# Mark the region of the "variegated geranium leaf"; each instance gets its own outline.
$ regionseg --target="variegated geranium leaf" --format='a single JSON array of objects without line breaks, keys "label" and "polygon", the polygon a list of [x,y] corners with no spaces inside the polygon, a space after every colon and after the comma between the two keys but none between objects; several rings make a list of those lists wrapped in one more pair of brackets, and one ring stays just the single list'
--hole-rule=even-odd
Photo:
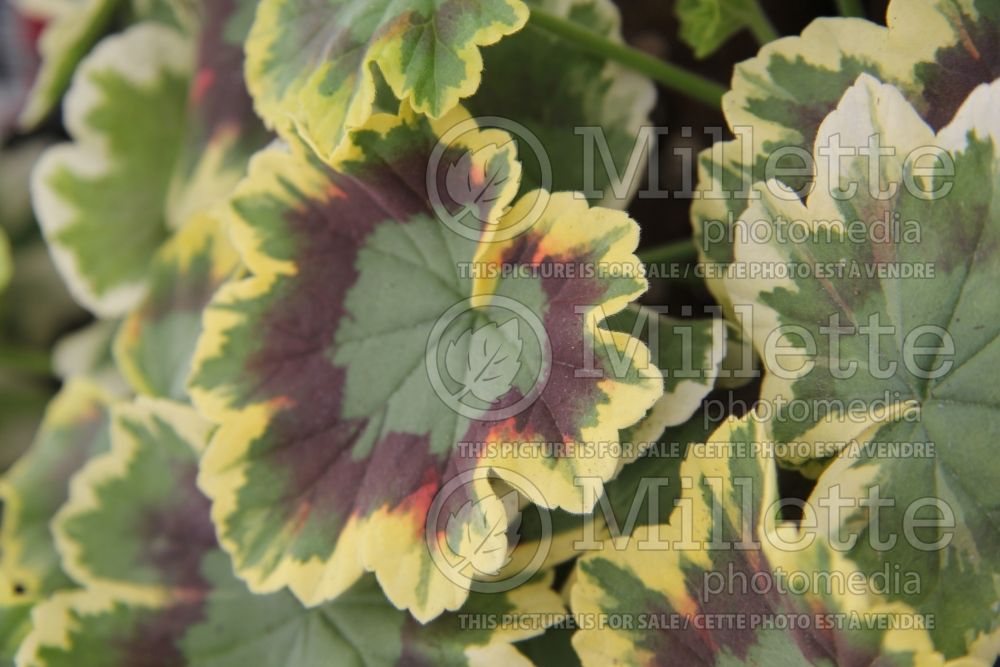
[{"label": "variegated geranium leaf", "polygon": [[[736,244],[736,264],[764,271],[751,280],[729,280],[726,284],[734,303],[752,304],[752,321],[746,323],[767,371],[761,397],[774,413],[773,433],[780,442],[796,444],[785,458],[792,466],[845,451],[837,467],[852,472],[831,479],[865,498],[874,489],[894,500],[894,510],[881,510],[881,531],[900,536],[894,548],[876,550],[867,539],[855,555],[867,570],[877,562],[905,563],[918,571],[924,583],[919,595],[899,595],[919,610],[948,620],[933,631],[935,643],[949,658],[963,653],[972,641],[995,628],[1000,554],[1000,495],[992,481],[1000,472],[996,457],[988,454],[1000,429],[1000,397],[988,373],[998,363],[996,282],[1000,274],[1000,82],[976,89],[949,125],[936,134],[895,88],[863,74],[820,128],[817,147],[836,140],[848,150],[869,146],[871,136],[894,151],[877,162],[859,154],[842,160],[838,171],[819,164],[816,188],[805,204],[779,195],[775,184],[759,186],[763,197],[744,214],[743,220],[764,220],[789,232]],[[917,498],[930,498],[949,507],[958,522],[951,539],[930,550],[901,536],[914,529],[905,516]],[[880,449],[857,448],[857,440],[892,447],[906,441],[931,450],[931,454],[882,455]],[[915,177],[914,155],[931,154],[950,168]],[[940,525],[916,531],[920,540],[949,531]],[[805,267],[792,273],[768,270],[788,266]]]},{"label": "variegated geranium leaf", "polygon": [[[0,664],[4,667],[12,667],[17,650],[31,629],[30,615],[33,603],[29,601],[18,601],[6,599],[0,601]],[[8,583],[0,580],[0,585],[8,589]]]},{"label": "variegated geranium leaf", "polygon": [[136,301],[143,289],[150,260],[169,232],[165,213],[170,181],[183,136],[186,94],[192,67],[192,49],[179,33],[158,24],[141,24],[101,42],[81,65],[65,103],[65,122],[74,142],[49,148],[35,169],[32,186],[34,207],[55,260],[75,297],[85,306],[104,316],[120,314]]},{"label": "variegated geranium leaf", "polygon": [[550,588],[551,579],[539,578],[506,595],[473,595],[462,613],[507,620],[507,627],[463,627],[461,617],[451,613],[423,626],[387,601],[372,576],[360,580],[336,601],[308,609],[288,592],[255,596],[232,574],[232,564],[216,543],[207,499],[196,486],[198,454],[206,445],[209,426],[190,407],[166,401],[143,398],[115,409],[111,451],[91,462],[74,480],[71,497],[54,524],[68,567],[85,589],[55,595],[33,611],[34,628],[19,651],[18,664],[27,667],[126,667],[139,661],[149,665],[196,665],[207,667],[310,665],[474,665],[499,660],[512,665],[527,665],[510,643],[540,633],[545,625],[515,627],[514,620],[529,614],[557,615],[563,609],[558,597]]},{"label": "variegated geranium leaf", "polygon": [[[194,15],[193,33],[196,44],[193,75],[188,93],[185,135],[174,169],[167,201],[167,220],[176,227],[207,211],[228,195],[246,171],[246,165],[251,155],[266,144],[269,138],[260,120],[255,116],[251,99],[244,82],[244,63],[243,42],[249,30],[257,3],[253,0],[197,0],[189,9]],[[175,2],[179,12],[183,10],[184,2]]]},{"label": "variegated geranium leaf", "polygon": [[49,525],[51,519],[68,497],[70,479],[90,458],[108,449],[108,410],[113,399],[102,389],[86,380],[73,380],[66,385],[49,406],[38,434],[30,449],[4,476],[0,485],[4,507],[2,526],[0,530],[0,559],[4,580],[13,590],[3,592],[3,600],[14,594],[21,599],[34,600],[50,592],[72,585],[60,564]]},{"label": "variegated geranium leaf", "polygon": [[[250,4],[236,0],[198,4],[201,12],[194,38],[162,24],[146,21],[102,42],[82,64],[65,103],[66,123],[74,142],[49,149],[34,173],[33,194],[35,209],[63,276],[80,302],[101,316],[121,315],[140,298],[146,287],[152,257],[173,231],[221,201],[243,175],[250,154],[265,143],[265,131],[253,115],[251,102],[242,80],[241,35],[246,33]],[[122,245],[124,252],[108,253],[109,246]]]},{"label": "variegated geranium leaf", "polygon": [[[504,214],[519,184],[511,137],[495,130],[467,132],[435,163],[430,160],[441,133],[469,118],[460,108],[437,122],[406,110],[399,116],[378,115],[353,135],[345,160],[331,169],[307,151],[268,149],[253,159],[250,174],[234,195],[234,238],[252,277],[223,287],[208,308],[188,388],[198,408],[221,425],[202,463],[201,484],[211,498],[221,540],[252,589],[266,593],[286,586],[310,605],[342,594],[367,570],[375,572],[390,599],[423,621],[462,604],[474,573],[494,571],[504,562],[506,511],[483,472],[530,481],[530,500],[583,513],[589,508],[577,475],[606,480],[616,472],[618,459],[588,457],[582,443],[617,441],[619,430],[637,421],[661,394],[661,377],[650,364],[647,348],[624,333],[597,337],[595,326],[645,290],[645,280],[598,273],[599,265],[625,267],[619,276],[639,276],[637,227],[624,213],[594,208],[570,194],[530,193]],[[502,447],[479,447],[479,443],[506,443],[562,443],[564,456],[508,459]],[[431,502],[444,485],[467,474],[475,478],[442,495],[443,509],[429,520]],[[453,223],[461,215],[485,222],[482,238]],[[513,379],[494,401],[496,386],[476,383],[494,375]],[[525,220],[534,224],[515,238],[505,238]],[[455,346],[468,361],[455,361]]]},{"label": "variegated geranium leaf", "polygon": [[[308,609],[288,593],[255,595],[231,575],[231,565],[223,553],[215,551],[202,558],[207,588],[200,603],[153,605],[118,599],[99,589],[61,593],[36,606],[32,616],[36,627],[27,637],[17,657],[23,667],[131,667],[139,654],[146,665],[167,666],[186,664],[208,667],[283,667],[287,665],[334,665],[347,667],[432,665],[446,667],[486,667],[497,663],[512,667],[531,667],[532,663],[511,644],[542,632],[542,627],[532,630],[538,615],[556,617],[564,608],[544,577],[503,595],[473,594],[460,614],[447,614],[424,626],[389,603],[382,594],[373,576],[362,579],[337,601]],[[521,627],[516,630],[470,628],[469,617]]]},{"label": "variegated geranium leaf", "polygon": [[22,13],[47,23],[38,42],[38,47],[41,63],[31,90],[17,121],[23,130],[31,130],[44,120],[57,106],[68,86],[79,63],[110,26],[121,0],[14,0]]},{"label": "variegated geranium leaf", "polygon": [[239,271],[239,258],[228,237],[225,227],[218,218],[208,214],[195,217],[160,249],[153,262],[149,291],[145,298],[123,321],[114,344],[114,353],[119,367],[131,386],[141,394],[181,400],[187,396],[185,387],[196,342],[201,330],[201,313],[221,284]]},{"label": "variegated geranium leaf", "polygon": [[910,99],[931,127],[938,130],[949,124],[969,94],[980,85],[1000,78],[1000,7],[989,0],[893,0],[887,14],[892,46],[895,51],[908,54],[915,64],[912,69],[916,85],[915,96]]},{"label": "variegated geranium leaf", "polygon": [[[518,542],[509,562],[497,577],[501,579],[524,568],[543,549],[546,554],[544,568],[567,561],[593,548],[596,542],[631,534],[635,527],[659,523],[667,519],[680,492],[678,473],[689,444],[706,441],[720,421],[709,412],[701,411],[682,425],[669,428],[643,449],[645,453],[634,461],[624,465],[616,477],[604,486],[604,493],[589,515],[572,514],[559,509],[550,511],[529,507],[521,509],[518,527]],[[636,440],[629,441],[623,433],[623,443],[630,446],[638,445]]]},{"label": "variegated geranium leaf", "polygon": [[[728,123],[736,138],[729,142],[718,142],[699,156],[699,197],[692,205],[692,220],[702,262],[726,267],[732,260],[732,223],[750,203],[753,183],[773,177],[804,195],[813,175],[796,150],[812,151],[819,125],[862,72],[897,86],[935,131],[948,123],[971,89],[1000,77],[1000,22],[997,7],[989,0],[892,0],[887,11],[887,27],[855,18],[824,18],[813,21],[800,36],[784,38],[764,46],[756,57],[736,66],[731,90],[722,102]],[[709,275],[708,284],[717,300],[728,306],[728,299],[717,270]]]},{"label": "variegated geranium leaf", "polygon": [[864,589],[843,589],[829,583],[852,575],[850,564],[821,540],[803,544],[794,527],[779,522],[774,458],[754,446],[767,444],[761,423],[754,414],[727,422],[703,444],[692,446],[679,474],[681,490],[668,524],[640,526],[629,536],[607,541],[600,550],[581,558],[571,597],[579,628],[572,641],[584,665],[801,665],[806,666],[943,664],[930,648],[930,639],[922,629],[896,630],[913,613],[902,604],[888,604]]},{"label": "variegated geranium leaf", "polygon": [[201,555],[216,547],[214,531],[208,518],[209,502],[196,488],[197,453],[203,449],[211,428],[191,407],[167,401],[142,398],[118,405],[112,411],[109,452],[92,460],[72,480],[69,497],[52,522],[53,532],[67,573],[82,587],[103,589],[118,598],[158,603],[172,596],[199,589],[203,582],[199,571]]},{"label": "variegated geranium leaf", "polygon": [[[958,664],[993,666],[1000,653],[1000,623],[995,610],[1000,594],[996,557],[1000,544],[996,495],[984,486],[996,471],[992,463],[967,460],[953,468],[954,453],[944,454],[945,448],[973,445],[982,435],[971,418],[967,427],[955,430],[951,442],[930,439],[934,428],[902,421],[865,434],[836,457],[821,475],[808,502],[811,507],[834,507],[841,502],[839,514],[820,512],[817,533],[837,539],[855,567],[875,581],[890,575],[910,585],[891,585],[886,597],[911,606],[924,617],[937,619],[930,633],[935,649]],[[960,662],[965,655],[981,658],[981,662]],[[990,434],[997,432],[994,424],[984,425]],[[899,447],[899,443],[909,443],[910,451]],[[927,460],[933,457],[949,457],[944,461]]]},{"label": "variegated geranium leaf", "polygon": [[656,312],[650,308],[634,305],[607,320],[608,329],[627,333],[644,342],[651,348],[653,362],[661,372],[664,384],[664,393],[643,419],[623,433],[622,439],[633,444],[630,460],[627,456],[623,461],[633,460],[642,454],[644,444],[655,444],[666,429],[684,424],[697,412],[706,396],[711,392],[719,375],[726,349],[727,331],[722,319],[703,320],[674,318]]},{"label": "variegated geranium leaf", "polygon": [[811,23],[800,36],[787,37],[765,45],[755,58],[736,65],[731,90],[722,100],[727,122],[736,139],[716,142],[698,156],[698,198],[692,202],[691,217],[700,259],[714,271],[706,276],[711,294],[733,314],[718,271],[732,263],[733,239],[732,223],[748,207],[754,184],[772,173],[792,188],[803,188],[812,174],[791,151],[798,147],[811,151],[819,125],[861,73],[870,73],[886,81],[907,81],[909,61],[889,49],[889,29],[861,19],[822,18]]},{"label": "variegated geranium leaf", "polygon": [[[651,81],[600,56],[580,50],[568,57],[566,41],[531,26],[483,50],[484,77],[478,91],[466,103],[472,115],[479,117],[498,117],[522,125],[513,132],[523,167],[521,194],[539,188],[584,192],[595,203],[624,210],[645,174],[648,146],[640,128],[650,125],[649,115],[655,102],[655,89]],[[622,41],[619,12],[611,0],[529,0],[528,5],[566,19],[617,42]],[[524,67],[525,59],[545,63],[544,67]]]},{"label": "variegated geranium leaf", "polygon": [[[424,626],[386,601],[373,576],[360,581],[335,602],[308,609],[288,593],[254,595],[231,574],[231,565],[222,552],[213,551],[202,558],[206,589],[198,603],[175,602],[157,605],[116,598],[100,589],[59,593],[34,609],[35,631],[28,635],[18,655],[19,665],[30,667],[132,667],[138,654],[150,666],[186,664],[213,667],[316,665],[402,667],[425,664],[446,667],[484,667],[498,662],[511,667],[532,667],[511,643],[541,633],[542,627],[532,630],[537,615],[557,616],[563,609],[559,599],[543,577],[505,595],[473,594],[460,614],[447,614]],[[466,618],[479,618],[521,626],[516,630],[470,628]]]},{"label": "variegated geranium leaf", "polygon": [[52,370],[56,376],[65,382],[77,377],[84,377],[115,395],[126,395],[130,393],[129,387],[118,368],[113,357],[112,346],[121,322],[114,320],[96,320],[62,337],[55,343],[51,357]]},{"label": "variegated geranium leaf", "polygon": [[295,130],[325,161],[340,157],[339,150],[347,144],[349,130],[363,125],[372,113],[376,95],[375,67],[398,99],[408,102],[416,111],[438,118],[476,91],[484,64],[479,50],[522,28],[529,12],[522,0],[436,0],[432,2],[372,0],[262,0],[247,43],[247,80],[260,116],[280,132]]},{"label": "variegated geranium leaf", "polygon": [[[712,415],[699,411],[703,400],[713,388],[723,359],[726,336],[722,320],[683,320],[659,314],[646,307],[633,305],[608,319],[605,326],[643,342],[650,348],[651,358],[663,375],[664,393],[642,420],[620,432],[619,473],[606,487],[591,514],[580,515],[558,510],[547,512],[549,520],[544,530],[539,509],[525,509],[520,513],[519,540],[505,571],[515,572],[524,566],[542,549],[547,550],[546,565],[557,564],[576,556],[590,542],[630,530],[632,526],[648,523],[650,516],[670,514],[650,510],[645,496],[652,487],[650,480],[674,477],[689,443],[703,440],[711,432]],[[670,490],[656,486],[655,492],[663,507],[669,507]]]},{"label": "variegated geranium leaf", "polygon": [[[526,567],[540,551],[546,551],[545,568],[566,561],[578,555],[594,541],[627,533],[636,525],[642,525],[668,515],[676,488],[658,484],[660,480],[675,478],[688,443],[704,441],[719,418],[716,411],[699,411],[703,400],[713,388],[723,359],[726,334],[721,320],[683,320],[659,314],[648,308],[634,304],[607,319],[605,326],[643,342],[650,348],[651,358],[663,375],[664,393],[640,421],[622,431],[620,437],[621,450],[616,453],[621,471],[605,485],[603,495],[589,514],[580,515],[557,509],[523,508],[519,515],[516,546],[509,562],[499,574],[501,579]],[[651,509],[649,503],[655,495],[659,509]]]}]

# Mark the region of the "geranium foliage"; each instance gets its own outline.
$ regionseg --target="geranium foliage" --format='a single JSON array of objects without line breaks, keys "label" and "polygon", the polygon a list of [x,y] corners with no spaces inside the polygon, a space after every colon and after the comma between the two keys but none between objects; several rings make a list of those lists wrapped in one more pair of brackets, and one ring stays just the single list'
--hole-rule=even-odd
[{"label": "geranium foliage", "polygon": [[[236,2],[207,3],[193,40],[178,29],[156,22],[142,22],[102,42],[81,64],[66,100],[66,124],[75,142],[54,147],[45,154],[34,175],[34,205],[55,258],[70,287],[82,303],[101,315],[120,315],[136,303],[147,287],[151,259],[172,232],[220,201],[243,174],[247,157],[266,140],[240,77],[242,54],[234,36],[246,31],[246,18]],[[133,251],[124,257],[107,253],[107,244],[127,240]]]},{"label": "geranium foliage", "polygon": [[[636,227],[624,214],[590,207],[568,194],[530,193],[503,214],[518,186],[511,139],[498,132],[473,132],[461,158],[441,160],[440,188],[462,168],[461,181],[473,184],[442,206],[461,211],[476,205],[478,218],[496,226],[478,243],[438,221],[424,188],[425,167],[440,127],[448,128],[466,116],[457,112],[436,123],[406,112],[400,116],[378,115],[353,135],[348,159],[331,169],[298,149],[272,148],[258,155],[234,197],[234,237],[253,277],[226,286],[209,307],[189,389],[201,411],[222,423],[202,467],[202,485],[213,499],[224,545],[234,554],[239,572],[261,591],[288,586],[304,601],[314,603],[340,594],[366,570],[375,570],[392,600],[426,619],[462,603],[466,587],[444,577],[431,563],[422,536],[430,499],[450,478],[475,467],[492,467],[498,476],[525,475],[545,494],[531,500],[580,512],[589,509],[574,477],[585,472],[606,480],[616,472],[617,460],[595,460],[573,450],[574,443],[617,440],[619,430],[637,421],[660,395],[662,383],[645,347],[624,333],[601,336],[586,320],[616,312],[646,288],[640,279],[559,278],[493,279],[492,265],[614,261],[635,265]],[[459,326],[506,350],[520,364],[497,388],[473,386],[480,371],[467,365],[457,378],[476,390],[465,414],[443,401],[424,366],[427,343],[436,319],[458,303]],[[459,444],[510,441],[567,443],[567,456],[553,461],[503,461]],[[488,485],[472,489],[475,515],[448,530],[491,530],[504,516]],[[492,568],[473,549],[486,536],[469,534],[445,540],[484,572]],[[541,216],[529,231],[509,241],[495,241],[510,225],[536,207]],[[579,377],[584,361],[568,351],[594,347],[596,367],[610,370],[604,377]],[[490,421],[489,413],[508,409],[536,391],[537,401],[521,414]],[[533,339],[531,318],[501,306],[513,300],[544,316]],[[611,354],[633,356],[620,378],[610,373]],[[471,359],[472,336],[452,340],[462,359]],[[474,194],[490,183],[500,184],[493,198],[483,199]],[[483,277],[472,279],[461,267],[478,269]]]},{"label": "geranium foliage", "polygon": [[[766,45],[756,57],[736,66],[732,88],[723,101],[727,122],[737,138],[730,142],[720,142],[705,150],[699,158],[699,190],[706,194],[692,206],[692,218],[702,260],[725,265],[732,260],[732,234],[721,234],[719,227],[728,225],[748,207],[747,197],[754,183],[773,176],[803,195],[809,179],[809,167],[789,151],[800,147],[811,153],[819,126],[860,74],[866,73],[897,86],[934,130],[945,126],[975,86],[993,81],[1000,72],[1000,53],[996,53],[1000,24],[993,2],[970,0],[893,0],[887,12],[887,27],[858,19],[817,19],[798,36],[784,38]],[[717,278],[708,280],[715,296],[724,304],[728,299]]]},{"label": "geranium foliage", "polygon": [[[0,48],[0,503],[0,667],[243,667],[510,665],[996,667],[1000,652],[1000,393],[995,378],[1000,361],[1000,4],[994,0],[891,0],[882,23],[860,17],[879,3],[837,0],[838,11],[780,38],[759,0],[679,0],[661,5],[607,0],[17,0],[14,29],[0,7],[0,29],[35,49],[11,68]],[[824,10],[803,2],[776,23],[785,29]],[[681,66],[683,60],[732,78],[728,89]],[[39,429],[16,444],[32,409]],[[17,335],[45,323],[28,346]],[[673,126],[692,117],[708,131]]]},{"label": "geranium foliage", "polygon": [[[573,639],[584,665],[710,664],[714,665],[799,664],[932,664],[931,642],[925,631],[887,631],[879,624],[909,612],[904,605],[883,603],[873,595],[840,595],[815,583],[795,589],[780,579],[790,574],[834,577],[851,569],[841,556],[822,541],[805,543],[792,524],[782,525],[777,514],[777,482],[773,458],[755,454],[752,446],[768,444],[759,422],[753,415],[726,423],[686,459],[678,474],[683,490],[668,524],[640,526],[631,535],[615,540],[616,550],[588,555],[578,563],[578,579],[572,591],[573,610],[582,617],[616,613],[634,619],[632,627],[581,630]],[[781,622],[806,612],[855,615],[858,630],[843,634],[815,626],[800,628]],[[715,589],[712,572],[728,577],[728,588]],[[743,588],[740,581],[757,582]],[[717,620],[729,616],[731,623]]]},{"label": "geranium foliage", "polygon": [[[425,627],[389,604],[371,578],[362,580],[335,603],[305,610],[289,593],[255,596],[233,575],[227,558],[217,547],[207,499],[196,486],[198,452],[205,446],[210,425],[188,407],[163,400],[142,399],[115,408],[111,450],[91,461],[75,479],[69,500],[56,517],[54,529],[68,568],[82,589],[56,595],[34,610],[34,629],[20,649],[19,664],[37,666],[75,665],[128,666],[144,655],[156,665],[187,663],[203,665],[279,664],[288,659],[303,664],[408,664],[413,660],[429,660],[441,665],[467,665],[482,654],[517,665],[525,661],[508,643],[532,632],[454,632],[459,619],[447,616]],[[471,600],[469,609],[487,614],[559,613],[562,604],[543,579],[532,582],[508,596],[484,596]],[[396,639],[390,645],[369,631],[374,627]]]},{"label": "geranium foliage", "polygon": [[462,98],[471,95],[478,87],[482,65],[480,49],[523,27],[529,11],[522,0],[421,2],[346,0],[267,0],[261,3],[247,43],[247,79],[259,112],[274,128],[297,131],[325,160],[335,157],[348,140],[348,131],[364,124],[372,113],[376,99],[377,73],[397,98],[408,102],[417,110],[437,118],[450,110]]},{"label": "geranium foliage", "polygon": [[[465,104],[473,115],[480,117],[496,117],[515,121],[527,130],[515,132],[522,169],[521,194],[543,186],[553,190],[584,191],[598,203],[615,208],[625,208],[640,183],[649,148],[640,133],[650,124],[649,115],[655,101],[655,89],[651,82],[602,56],[584,51],[565,58],[565,41],[549,34],[529,27],[483,50],[483,68],[489,75]],[[620,42],[620,16],[611,0],[530,0],[529,6],[547,11]],[[601,129],[599,136],[582,139],[576,128]],[[545,67],[524,69],[525,57],[546,63]],[[617,185],[611,180],[615,171],[625,173],[625,178]],[[605,170],[599,160],[609,159],[616,171]],[[635,169],[631,179],[626,169]],[[606,156],[599,152],[606,147]]]},{"label": "geranium foliage", "polygon": [[39,49],[42,61],[29,97],[20,113],[19,122],[23,127],[34,127],[53,111],[68,86],[75,69],[88,50],[93,46],[112,19],[114,11],[119,4],[118,0],[88,0],[70,1],[20,0],[16,3],[20,10],[33,17],[47,23],[39,41]]},{"label": "geranium foliage", "polygon": [[[102,42],[81,66],[66,102],[68,129],[76,141],[49,149],[34,175],[34,203],[54,255],[76,296],[99,313],[118,314],[129,307],[141,292],[150,259],[167,235],[166,204],[173,163],[181,143],[186,91],[192,66],[192,52],[186,41],[171,29],[153,24],[133,26],[129,32]],[[132,251],[124,262],[107,251],[107,239],[127,239]],[[130,126],[131,132],[115,130]]]},{"label": "geranium foliage", "polygon": [[202,214],[194,219],[163,245],[153,260],[150,274],[148,295],[124,319],[118,331],[114,349],[119,368],[137,393],[179,399],[187,397],[185,387],[196,342],[201,330],[201,313],[217,289],[228,279],[239,273],[239,258],[226,233],[226,227],[216,215]]},{"label": "geranium foliage", "polygon": [[[997,326],[981,307],[993,290],[1000,267],[995,240],[1000,229],[991,222],[997,206],[1000,86],[984,86],[974,91],[949,125],[936,134],[894,88],[863,74],[820,127],[817,146],[836,134],[844,145],[865,145],[876,132],[899,151],[899,157],[883,159],[877,182],[870,179],[868,164],[844,159],[843,182],[832,182],[830,172],[819,169],[815,193],[805,202],[782,202],[766,194],[746,214],[747,219],[795,220],[812,228],[802,242],[736,245],[735,262],[778,261],[810,263],[845,262],[845,273],[823,279],[734,281],[727,286],[736,301],[756,299],[754,340],[786,327],[791,355],[769,362],[775,372],[763,386],[763,399],[775,404],[779,396],[817,406],[817,399],[842,399],[828,412],[821,407],[794,421],[780,410],[772,430],[781,441],[813,443],[828,456],[860,439],[881,443],[932,443],[935,455],[883,459],[862,449],[847,452],[831,469],[824,483],[837,484],[842,493],[866,496],[873,487],[895,499],[898,509],[882,511],[879,523],[862,530],[903,535],[904,515],[922,497],[940,498],[962,521],[961,534],[936,549],[924,547],[942,539],[941,528],[921,531],[919,541],[903,541],[891,547],[891,557],[920,570],[923,587],[910,603],[951,619],[949,626],[934,637],[950,657],[964,653],[968,641],[995,630],[998,562],[982,555],[1000,553],[1000,531],[995,522],[1000,502],[988,480],[1000,473],[993,457],[976,455],[990,447],[1000,422],[991,387],[982,385],[982,371],[995,365]],[[925,193],[941,191],[943,177],[929,178],[916,191],[901,187],[892,197],[874,195],[883,184],[897,182],[907,168],[906,157],[921,147],[936,147],[954,163],[953,194],[932,199]],[[902,219],[920,221],[920,239],[890,241],[853,239],[834,220],[862,221],[871,227],[882,225],[896,211]],[[879,274],[868,278],[868,268],[933,267],[933,278],[908,279]],[[878,541],[861,540],[854,555],[868,567],[879,568],[886,555],[873,547]],[[854,198],[838,201],[833,196],[849,179],[856,178],[860,189]],[[855,419],[842,409],[851,399],[872,407],[869,415]],[[802,349],[798,333],[811,331],[816,348]],[[872,357],[873,326],[887,332]],[[821,337],[820,327],[840,328],[840,338]],[[797,362],[807,362],[821,360],[811,372],[800,374]]]},{"label": "geranium foliage", "polygon": [[108,410],[114,398],[93,383],[81,379],[68,384],[51,404],[34,443],[27,453],[4,477],[0,486],[4,504],[4,520],[0,538],[6,597],[14,593],[32,599],[38,599],[48,593],[72,585],[61,565],[48,525],[51,518],[67,499],[70,478],[91,458],[109,447]]}]

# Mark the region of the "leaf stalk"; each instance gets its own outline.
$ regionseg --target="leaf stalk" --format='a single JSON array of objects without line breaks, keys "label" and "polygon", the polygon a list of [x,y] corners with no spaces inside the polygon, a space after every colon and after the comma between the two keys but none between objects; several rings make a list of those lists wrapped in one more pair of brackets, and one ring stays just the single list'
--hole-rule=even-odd
[{"label": "leaf stalk", "polygon": [[721,101],[726,89],[720,84],[673,64],[661,60],[625,44],[614,41],[570,21],[532,7],[529,24],[565,40],[579,48],[605,57],[651,78],[667,88],[688,96],[714,108],[721,108]]},{"label": "leaf stalk", "polygon": [[745,20],[756,41],[762,46],[768,43],[779,39],[780,35],[764,11],[759,1],[760,0],[756,0],[750,4],[749,10],[744,17]]},{"label": "leaf stalk", "polygon": [[639,252],[638,257],[645,264],[662,263],[677,263],[693,261],[697,258],[697,254],[695,246],[691,238],[686,238],[681,240],[653,247]]}]

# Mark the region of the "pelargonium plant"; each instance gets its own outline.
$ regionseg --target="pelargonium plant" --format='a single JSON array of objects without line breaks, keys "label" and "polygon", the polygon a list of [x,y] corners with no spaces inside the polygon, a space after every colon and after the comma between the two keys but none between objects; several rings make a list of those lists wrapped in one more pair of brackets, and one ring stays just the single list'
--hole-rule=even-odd
[{"label": "pelargonium plant", "polygon": [[[369,665],[757,665],[994,667],[1000,654],[1000,390],[992,378],[1000,369],[1000,4],[994,0],[897,0],[880,4],[841,0],[837,18],[798,7],[779,23],[795,36],[781,37],[759,0],[677,0],[669,14],[691,69],[665,60],[664,35],[647,26],[624,41],[622,23],[664,14],[648,3],[566,0],[19,0],[0,14],[8,61],[0,129],[3,193],[30,190],[31,208],[50,260],[27,260],[35,230],[0,204],[0,283],[9,283],[11,321],[30,320],[62,288],[73,298],[41,336],[28,337],[0,311],[0,415],[48,401],[32,443],[0,478],[0,663],[25,667],[287,667]],[[29,266],[54,267],[65,287],[23,281]],[[706,131],[663,123],[677,107]],[[760,51],[734,65],[752,37]],[[728,90],[712,79],[733,72]]]}]

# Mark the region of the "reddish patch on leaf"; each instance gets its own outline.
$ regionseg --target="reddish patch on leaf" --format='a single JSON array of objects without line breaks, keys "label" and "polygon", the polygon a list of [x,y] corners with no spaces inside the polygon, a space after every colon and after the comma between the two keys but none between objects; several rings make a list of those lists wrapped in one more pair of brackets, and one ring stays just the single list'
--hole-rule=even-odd
[{"label": "reddish patch on leaf", "polygon": [[228,42],[226,34],[231,20],[239,8],[236,0],[215,0],[205,3],[206,13],[204,27],[199,37],[197,60],[198,75],[194,81],[192,97],[196,99],[211,135],[216,127],[232,124],[242,127],[256,121],[251,98],[245,86],[243,75],[243,51],[241,42]]},{"label": "reddish patch on leaf", "polygon": [[193,106],[197,106],[201,104],[210,88],[214,85],[216,74],[214,70],[206,69],[200,69],[196,75],[191,88],[189,101]]}]

